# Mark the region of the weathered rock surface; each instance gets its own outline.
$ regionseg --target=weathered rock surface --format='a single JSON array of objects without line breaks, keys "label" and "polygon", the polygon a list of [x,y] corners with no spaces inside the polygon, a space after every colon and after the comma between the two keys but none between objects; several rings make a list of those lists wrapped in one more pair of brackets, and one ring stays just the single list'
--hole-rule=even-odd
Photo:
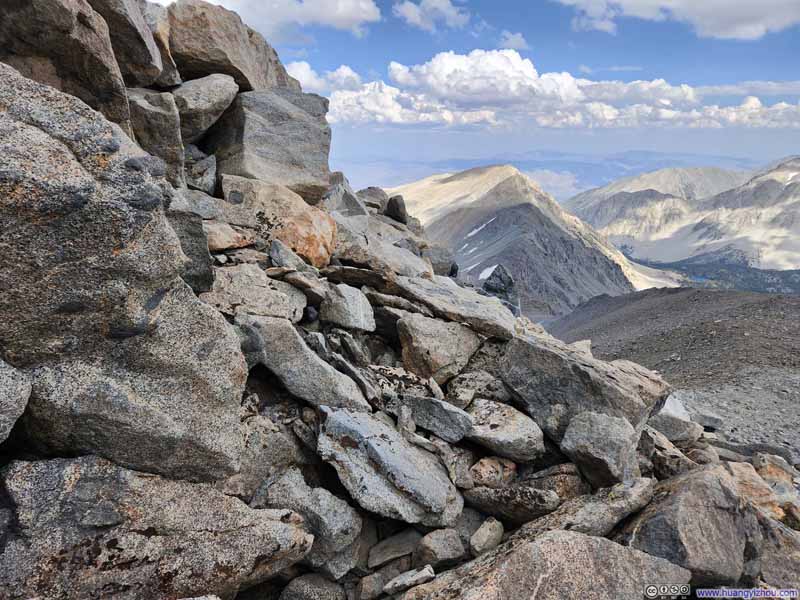
[{"label": "weathered rock surface", "polygon": [[723,466],[732,476],[736,485],[739,497],[748,502],[776,521],[783,521],[786,516],[779,499],[765,480],[761,478],[751,463],[743,463],[727,462]]},{"label": "weathered rock surface", "polygon": [[581,475],[576,465],[569,463],[565,463],[534,472],[522,473],[519,478],[537,489],[554,491],[562,501],[570,499],[591,493],[591,488]]},{"label": "weathered rock surface", "polygon": [[197,295],[211,290],[214,282],[214,274],[212,257],[209,252],[209,245],[207,236],[203,227],[202,219],[194,213],[169,210],[167,214],[168,219],[180,242],[182,251],[186,255],[188,262],[183,267],[181,275],[183,279]]},{"label": "weathered rock surface", "polygon": [[478,399],[472,402],[467,412],[473,418],[474,424],[472,430],[467,434],[468,439],[488,448],[499,455],[520,462],[530,461],[545,453],[543,434],[541,430],[534,421],[513,407],[489,400]]},{"label": "weathered rock surface", "polygon": [[0,588],[15,593],[14,597],[71,598],[96,598],[112,595],[129,598],[167,599],[212,593],[227,597],[241,589],[263,581],[303,558],[314,540],[303,528],[302,518],[288,511],[252,510],[239,500],[222,494],[208,485],[173,481],[124,469],[102,459],[86,458],[13,463],[3,472],[4,486],[13,502],[19,529],[8,539],[0,559]]},{"label": "weathered rock surface", "polygon": [[126,83],[133,87],[150,85],[159,78],[163,70],[161,55],[150,29],[145,20],[138,0],[87,0],[94,10],[103,17],[107,24],[115,56]]},{"label": "weathered rock surface", "polygon": [[506,600],[510,598],[535,598],[539,600],[558,600],[578,597],[589,600],[605,600],[609,598],[639,598],[642,594],[642,581],[666,581],[677,584],[689,583],[689,572],[664,560],[624,547],[602,538],[591,537],[575,532],[553,531],[534,539],[507,543],[458,568],[439,575],[433,582],[412,589],[402,596],[401,600]]},{"label": "weathered rock surface", "polygon": [[409,217],[403,197],[400,194],[389,198],[387,202],[385,210],[383,212],[386,216],[399,222],[405,224],[408,222],[408,217]]},{"label": "weathered rock surface", "polygon": [[478,398],[505,403],[509,403],[512,399],[510,394],[501,381],[485,371],[479,370],[462,373],[448,383],[446,400],[464,410],[472,403],[473,399]]},{"label": "weathered rock surface", "polygon": [[314,406],[338,407],[370,411],[370,407],[356,383],[345,375],[337,371],[317,355],[303,340],[289,320],[240,314],[236,320],[238,325],[248,327],[256,336],[258,346],[255,352],[258,361],[278,377],[290,393]]},{"label": "weathered rock surface", "polygon": [[318,454],[335,468],[342,482],[356,501],[365,509],[387,517],[399,519],[409,523],[420,523],[431,526],[447,526],[453,523],[463,508],[463,499],[449,478],[446,471],[435,456],[407,442],[400,433],[369,414],[323,408],[323,417],[318,444]]},{"label": "weathered rock surface", "polygon": [[690,447],[699,440],[702,435],[704,430],[702,426],[697,423],[668,414],[662,411],[649,419],[648,424],[666,436],[666,438],[676,446],[680,448],[686,448]]},{"label": "weathered rock surface", "polygon": [[172,94],[137,88],[128,90],[132,127],[138,143],[145,151],[164,160],[167,166],[167,178],[176,188],[185,185],[184,156],[180,117]]},{"label": "weathered rock surface", "polygon": [[252,231],[234,227],[226,223],[215,221],[204,221],[202,225],[208,241],[208,247],[211,252],[220,252],[233,249],[246,248],[253,245],[256,241],[256,237]]},{"label": "weathered rock surface", "polygon": [[215,155],[207,156],[194,145],[188,144],[185,147],[184,157],[185,177],[188,188],[201,191],[209,195],[214,194],[217,182],[216,167],[216,159]]},{"label": "weathered rock surface", "polygon": [[464,491],[464,498],[468,504],[486,514],[491,515],[516,525],[523,524],[554,511],[560,505],[560,499],[554,491],[537,489],[523,482],[517,482],[502,488],[476,487]]},{"label": "weathered rock surface", "polygon": [[470,550],[473,556],[477,557],[497,547],[502,541],[504,534],[504,528],[501,522],[490,516],[470,538]]},{"label": "weathered rock surface", "polygon": [[259,508],[289,509],[299,514],[304,518],[308,531],[314,535],[314,544],[306,559],[313,567],[325,570],[335,579],[339,579],[355,566],[358,556],[353,557],[351,562],[331,572],[327,565],[331,562],[358,538],[362,527],[362,520],[359,514],[343,500],[335,496],[323,488],[313,488],[306,483],[300,470],[292,467],[280,476],[268,482],[260,492],[253,506]]},{"label": "weathered rock surface", "polygon": [[217,312],[199,302],[179,276],[185,259],[178,238],[167,222],[163,207],[170,200],[171,188],[164,179],[161,161],[144,155],[109,122],[78,100],[19,76],[11,69],[0,64],[0,153],[3,170],[12,175],[0,181],[0,249],[13,268],[0,271],[0,330],[6,361],[33,374],[33,389],[25,419],[26,434],[42,449],[63,454],[96,453],[132,468],[194,479],[210,479],[226,476],[236,469],[242,443],[239,433],[239,408],[247,370],[234,331]]},{"label": "weathered rock surface", "polygon": [[302,318],[306,303],[306,295],[293,286],[285,282],[269,278],[264,271],[254,264],[242,264],[231,267],[215,268],[215,278],[212,290],[201,295],[200,299],[225,314],[234,317],[241,314],[268,317],[279,317],[298,323]]},{"label": "weathered rock surface", "polygon": [[654,501],[626,524],[619,537],[619,541],[649,554],[664,558],[691,571],[693,583],[699,585],[734,585],[742,576],[746,559],[752,516],[740,501],[735,481],[722,465],[703,468],[660,483],[656,488]]},{"label": "weathered rock surface", "polygon": [[162,66],[162,71],[154,85],[160,88],[168,88],[181,84],[182,80],[171,54],[169,45],[170,29],[169,13],[166,7],[147,0],[138,0],[139,6],[145,21],[150,30],[161,58]]},{"label": "weathered rock surface", "polygon": [[421,539],[413,555],[413,564],[417,567],[428,565],[438,570],[456,565],[466,557],[466,552],[457,529],[445,528],[432,531]]},{"label": "weathered rock surface", "polygon": [[332,214],[345,217],[369,217],[369,212],[366,206],[352,189],[347,180],[342,173],[335,173],[331,175],[333,185],[327,191],[323,197],[320,206]]},{"label": "weathered rock surface", "polygon": [[385,585],[383,591],[387,594],[391,595],[400,593],[408,589],[431,581],[436,576],[432,566],[428,565],[423,568],[410,571],[397,576]]},{"label": "weathered rock surface", "polygon": [[[106,21],[84,0],[35,0],[30,2],[4,2],[0,7],[0,61],[10,64],[24,76],[76,96],[130,133],[130,116],[124,81],[115,57]],[[6,78],[6,71],[1,75]]]},{"label": "weathered rock surface", "polygon": [[216,74],[197,79],[188,81],[171,91],[180,114],[180,126],[184,143],[194,143],[200,140],[203,136],[231,104],[238,93],[239,87],[232,77],[222,74]]},{"label": "weathered rock surface", "polygon": [[659,480],[667,479],[687,472],[697,467],[696,463],[678,449],[661,433],[648,425],[644,428],[638,446],[638,450],[641,456],[649,461],[652,469],[652,474]]},{"label": "weathered rock surface", "polygon": [[191,80],[215,74],[226,74],[234,78],[239,86],[244,91],[272,88],[285,88],[300,91],[300,84],[288,75],[274,50],[260,34],[245,25],[237,14],[222,7],[199,0],[182,0],[169,6],[171,54],[185,80]]},{"label": "weathered rock surface", "polygon": [[317,574],[313,573],[299,576],[292,580],[289,584],[282,592],[278,600],[346,600],[347,597],[344,588],[339,584],[329,580]]},{"label": "weathered rock surface", "polygon": [[480,338],[467,327],[458,323],[447,323],[417,314],[411,314],[397,322],[398,333],[402,346],[403,361],[406,369],[426,379],[433,377],[441,386],[461,372],[468,363],[471,357],[481,344]]},{"label": "weathered rock surface", "polygon": [[392,561],[399,558],[412,555],[423,536],[414,529],[406,529],[380,542],[371,548],[369,554],[368,565],[370,569],[375,569]]},{"label": "weathered rock surface", "polygon": [[439,318],[465,323],[478,333],[509,340],[515,333],[515,318],[497,299],[483,297],[472,291],[460,287],[450,279],[445,277],[436,276],[432,279],[405,277],[398,277],[395,283],[401,294],[409,299],[420,303],[432,310]]},{"label": "weathered rock surface", "polygon": [[372,574],[361,578],[356,588],[356,597],[360,600],[374,600],[382,595],[384,586],[389,582],[401,574],[411,569],[411,560],[410,555],[406,557],[393,561]]},{"label": "weathered rock surface", "polygon": [[639,435],[627,420],[593,412],[583,412],[572,418],[559,447],[579,468],[584,477],[596,488],[608,487],[618,483],[627,481],[639,476],[637,449]]},{"label": "weathered rock surface", "polygon": [[591,358],[548,336],[531,336],[524,338],[516,338],[509,343],[501,367],[502,379],[524,404],[526,410],[551,439],[560,441],[573,417],[582,412],[589,411],[626,419],[638,433],[654,410],[658,410],[669,394],[669,386],[655,373],[627,361],[605,362]]},{"label": "weathered rock surface", "polygon": [[367,332],[373,332],[376,326],[372,307],[364,294],[359,289],[344,284],[340,284],[335,286],[331,286],[320,308],[320,319],[325,322],[348,329]]},{"label": "weathered rock surface", "polygon": [[447,442],[457,443],[472,429],[473,421],[469,414],[439,399],[408,394],[383,403],[383,409],[391,414],[398,415],[402,407],[407,408],[417,426],[433,433]]},{"label": "weathered rock surface", "polygon": [[206,145],[217,155],[219,173],[245,177],[286,186],[313,204],[319,201],[327,190],[329,177],[328,159],[332,132],[325,118],[328,108],[328,100],[315,95],[286,90],[240,93],[231,107],[210,131]]},{"label": "weathered rock surface", "polygon": [[29,375],[12,367],[0,359],[0,443],[6,440],[18,418],[22,415],[27,405],[31,390],[31,380]]}]

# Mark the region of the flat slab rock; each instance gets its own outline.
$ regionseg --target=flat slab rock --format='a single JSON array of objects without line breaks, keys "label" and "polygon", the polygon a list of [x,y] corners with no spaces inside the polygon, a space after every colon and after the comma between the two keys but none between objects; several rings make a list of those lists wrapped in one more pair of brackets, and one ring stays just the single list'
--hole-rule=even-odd
[{"label": "flat slab rock", "polygon": [[451,482],[445,469],[434,455],[411,444],[395,429],[369,414],[335,409],[323,408],[317,451],[319,455],[336,469],[340,479],[355,500],[365,509],[387,517],[404,521],[411,524],[419,523],[433,527],[450,526],[463,509],[463,498]]},{"label": "flat slab rock", "polygon": [[10,463],[3,475],[5,487],[14,505],[20,530],[10,536],[0,557],[0,589],[11,592],[11,597],[72,598],[122,597],[137,600],[162,600],[211,594],[230,597],[238,591],[267,579],[303,558],[310,549],[314,538],[304,530],[301,517],[287,510],[253,510],[239,500],[220,493],[208,485],[174,481],[124,469],[102,459],[88,458]]},{"label": "flat slab rock", "polygon": [[433,582],[410,589],[399,600],[506,600],[513,599],[560,600],[579,598],[583,600],[633,599],[642,597],[644,582],[661,581],[676,585],[689,583],[691,575],[688,571],[661,559],[619,545],[604,538],[591,537],[575,532],[556,531],[546,533],[532,540],[518,540],[509,542],[456,569],[440,574]]},{"label": "flat slab rock", "polygon": [[526,411],[552,440],[560,442],[572,418],[582,412],[589,411],[626,419],[639,433],[650,416],[661,407],[670,393],[669,385],[657,374],[631,362],[623,361],[606,362],[592,358],[547,335],[531,335],[524,338],[518,337],[509,342],[500,366],[500,373],[504,382],[520,399]]},{"label": "flat slab rock", "polygon": [[530,462],[545,453],[543,432],[533,420],[511,406],[489,400],[475,399],[466,411],[473,419],[474,425],[467,435],[468,439],[489,449],[501,456],[520,462]]},{"label": "flat slab rock", "polygon": [[395,284],[402,295],[429,308],[439,318],[467,324],[475,331],[484,335],[506,339],[513,338],[515,331],[515,317],[499,300],[479,295],[475,292],[461,287],[447,277],[435,276],[431,279],[401,276],[397,278]]}]

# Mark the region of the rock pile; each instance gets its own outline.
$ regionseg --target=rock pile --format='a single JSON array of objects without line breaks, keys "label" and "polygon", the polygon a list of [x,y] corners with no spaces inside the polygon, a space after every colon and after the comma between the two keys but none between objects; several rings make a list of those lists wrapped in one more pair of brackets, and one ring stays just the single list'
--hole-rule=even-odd
[{"label": "rock pile", "polygon": [[646,583],[796,587],[800,570],[798,473],[781,458],[764,454],[744,463],[715,452],[702,428],[660,412],[671,390],[660,376],[632,363],[598,361],[585,346],[567,346],[511,312],[504,300],[461,287],[447,276],[456,272],[406,211],[404,201],[373,188],[354,193],[345,177],[328,171],[327,100],[301,91],[265,40],[229,11],[198,0],[180,0],[166,9],[138,1],[37,0],[0,5],[0,251],[0,597],[166,599],[201,597],[293,600],[403,598],[639,598]]}]

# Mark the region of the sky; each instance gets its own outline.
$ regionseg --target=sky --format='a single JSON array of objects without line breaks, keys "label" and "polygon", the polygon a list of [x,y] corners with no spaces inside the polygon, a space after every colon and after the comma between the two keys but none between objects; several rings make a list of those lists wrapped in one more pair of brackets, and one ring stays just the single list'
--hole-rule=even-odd
[{"label": "sky", "polygon": [[[305,90],[330,97],[329,119],[334,131],[331,163],[362,185],[393,183],[412,179],[456,160],[499,162],[534,152],[602,157],[633,151],[706,156],[740,157],[763,163],[800,151],[800,0],[213,0],[238,13],[274,45],[290,73],[300,80]],[[556,187],[575,175],[566,168],[538,174]]]}]

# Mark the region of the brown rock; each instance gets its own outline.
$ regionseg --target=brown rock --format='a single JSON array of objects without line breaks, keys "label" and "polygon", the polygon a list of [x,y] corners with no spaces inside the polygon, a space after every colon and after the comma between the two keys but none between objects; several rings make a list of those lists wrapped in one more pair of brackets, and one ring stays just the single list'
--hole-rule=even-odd
[{"label": "brown rock", "polygon": [[517,473],[517,467],[515,463],[508,459],[496,457],[488,457],[482,459],[476,463],[470,468],[470,472],[474,485],[495,488],[507,487],[516,477]]}]

